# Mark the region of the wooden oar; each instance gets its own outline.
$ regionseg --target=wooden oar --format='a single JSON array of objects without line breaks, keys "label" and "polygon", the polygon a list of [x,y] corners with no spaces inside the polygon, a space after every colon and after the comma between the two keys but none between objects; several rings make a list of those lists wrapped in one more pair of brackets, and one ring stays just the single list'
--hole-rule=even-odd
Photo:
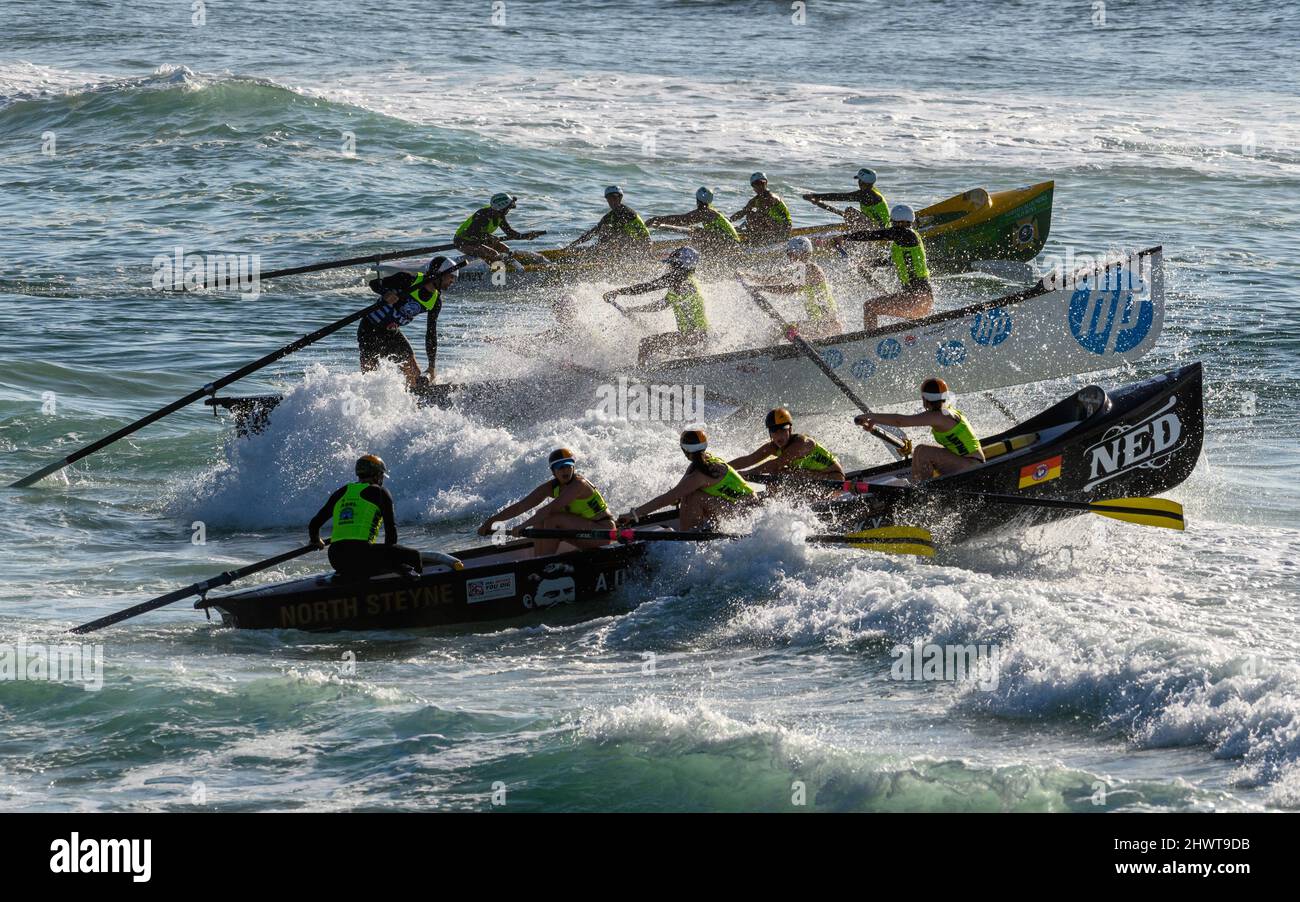
[{"label": "wooden oar", "polygon": [[318,549],[317,545],[306,545],[238,569],[225,572],[207,580],[201,581],[70,629],[71,633],[84,634],[112,625],[192,596],[205,594],[211,589],[227,585],[244,577],[275,566]]},{"label": "wooden oar", "polygon": [[259,279],[268,279],[358,265],[366,265],[390,259],[397,259],[453,250],[454,244],[444,244],[406,250],[383,252],[366,256],[328,261],[320,263],[274,270],[259,274]]},{"label": "wooden oar", "polygon": [[382,305],[383,301],[378,302],[353,313],[270,353],[259,359],[188,394],[183,397],[88,445],[11,483],[10,488],[27,487],[46,476],[63,468],[206,396],[215,395],[216,391],[357,321]]},{"label": "wooden oar", "polygon": [[[895,526],[872,529],[846,534],[816,534],[805,537],[807,543],[848,545],[855,548],[891,553],[933,556],[934,548],[931,533],[923,528]],[[590,540],[618,542],[653,541],[691,542],[740,539],[750,537],[745,534],[705,531],[642,530],[626,528],[595,530],[581,530],[525,528],[514,531],[518,535],[528,538],[544,538]]]},{"label": "wooden oar", "polygon": [[[1077,510],[1139,525],[1181,530],[1185,529],[1184,510],[1182,505],[1169,499],[1154,497],[1129,497],[1089,502],[1050,498],[1011,495],[964,490],[954,490],[953,494],[993,503],[1041,508]],[[844,491],[859,494],[882,494],[939,493],[945,491],[941,488],[928,490],[923,486],[890,486],[850,480],[844,482],[820,480],[816,484],[840,486]]]},{"label": "wooden oar", "polygon": [[[871,409],[833,370],[816,349],[801,336],[795,326],[786,322],[757,289],[747,283],[738,271],[736,275],[739,282],[763,312],[783,327],[785,336],[789,341],[820,369],[822,373],[864,413],[870,415]],[[903,459],[911,454],[911,442],[904,437],[900,438],[874,426],[868,431],[887,445],[896,458]]]}]

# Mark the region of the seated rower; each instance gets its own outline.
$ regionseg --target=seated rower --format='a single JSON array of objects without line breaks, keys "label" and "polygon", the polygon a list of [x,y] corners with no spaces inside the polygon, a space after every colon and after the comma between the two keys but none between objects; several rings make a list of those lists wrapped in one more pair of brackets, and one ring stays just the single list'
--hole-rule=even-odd
[{"label": "seated rower", "polygon": [[891,414],[862,414],[854,418],[855,424],[869,430],[875,423],[898,427],[930,426],[933,436],[940,446],[922,445],[915,448],[912,455],[912,482],[919,483],[938,476],[945,476],[963,472],[983,463],[985,459],[981,446],[966,416],[950,404],[952,395],[945,381],[938,378],[929,378],[923,383],[921,389],[924,409],[921,413],[909,415]]},{"label": "seated rower", "polygon": [[415,390],[423,378],[412,347],[400,329],[421,314],[427,314],[425,343],[428,366],[425,378],[430,385],[436,380],[437,319],[441,309],[442,295],[455,282],[457,271],[465,264],[440,256],[432,258],[424,273],[413,274],[403,271],[369,282],[370,289],[380,295],[384,303],[360,320],[357,334],[361,371],[366,372],[376,369],[382,358],[395,361],[406,378],[408,390]]},{"label": "seated rower", "polygon": [[623,309],[626,314],[645,313],[672,309],[678,331],[649,337],[642,341],[639,352],[638,365],[644,364],[655,354],[666,351],[675,352],[699,350],[707,339],[708,326],[702,289],[694,274],[700,258],[698,252],[690,247],[682,247],[672,252],[663,262],[667,264],[667,271],[660,277],[651,281],[607,292],[603,296],[604,301],[612,303],[621,295],[635,295],[666,289],[666,295],[660,300],[637,307]]},{"label": "seated rower", "polygon": [[603,215],[597,224],[566,246],[566,250],[574,249],[590,238],[595,237],[595,244],[586,249],[606,257],[641,256],[649,251],[651,238],[647,225],[635,210],[623,203],[623,191],[618,185],[610,185],[604,189],[604,197],[610,210]]},{"label": "seated rower", "polygon": [[651,228],[675,228],[684,229],[688,232],[691,242],[707,255],[734,256],[739,249],[740,237],[735,227],[725,215],[712,206],[715,192],[706,187],[700,187],[695,194],[697,208],[689,213],[651,217],[646,224]]},{"label": "seated rower", "polygon": [[721,458],[707,453],[708,439],[702,430],[691,429],[681,433],[680,446],[690,463],[685,474],[672,489],[621,516],[618,521],[620,526],[634,526],[642,518],[671,505],[680,505],[679,530],[684,531],[711,527],[723,514],[735,509],[737,505],[754,498],[755,492],[733,467]]},{"label": "seated rower", "polygon": [[[839,334],[844,331],[828,279],[823,269],[812,260],[813,244],[807,237],[793,237],[787,243],[787,257],[794,269],[794,279],[758,279],[751,284],[765,291],[780,294],[797,294],[802,296],[806,318],[795,324],[799,332],[806,338],[816,338]],[[745,275],[746,280],[756,277]]]},{"label": "seated rower", "polygon": [[[506,507],[486,519],[477,531],[480,536],[492,535],[494,522],[506,521],[543,505],[535,514],[520,526],[509,531],[518,536],[521,529],[528,528],[584,530],[614,528],[614,520],[601,493],[584,477],[576,472],[574,453],[561,447],[551,453],[547,460],[553,477],[537,487],[523,499]],[[554,554],[562,541],[581,549],[600,547],[609,544],[609,540],[567,539],[534,539],[533,554],[538,557]]]},{"label": "seated rower", "polygon": [[792,222],[790,211],[781,198],[768,190],[768,181],[764,172],[754,172],[749,180],[755,195],[743,208],[730,216],[731,222],[745,221],[741,231],[748,242],[758,243],[785,241],[790,237]]},{"label": "seated rower", "polygon": [[752,453],[730,461],[729,465],[741,472],[743,478],[752,474],[784,474],[797,482],[844,481],[845,474],[836,456],[809,436],[792,432],[792,417],[786,408],[776,408],[768,413],[765,419],[769,440]]},{"label": "seated rower", "polygon": [[457,229],[452,241],[456,249],[467,256],[477,257],[492,265],[514,258],[544,265],[550,262],[540,255],[529,252],[515,252],[494,234],[498,229],[508,238],[514,240],[531,240],[542,235],[545,231],[518,232],[507,222],[507,215],[517,206],[517,197],[504,193],[497,193],[491,198],[488,206],[479,209],[469,216]]},{"label": "seated rower", "polygon": [[[872,229],[850,232],[829,240],[832,245],[838,246],[845,241],[890,241],[890,261],[872,264],[873,268],[894,265],[902,289],[864,302],[864,330],[877,329],[880,314],[912,319],[928,314],[933,308],[933,297],[923,241],[914,227],[915,214],[911,207],[901,204],[893,207],[890,214],[891,226],[886,229]],[[871,282],[870,270],[861,269],[861,274]]]},{"label": "seated rower", "polygon": [[[856,191],[839,193],[827,192],[803,194],[802,198],[821,208],[843,217],[850,228],[869,228],[884,229],[890,226],[890,211],[885,197],[876,187],[877,176],[874,170],[865,167],[858,170],[856,177],[858,187]],[[833,201],[850,201],[858,204],[858,208],[848,207],[841,210],[829,204]]]},{"label": "seated rower", "polygon": [[[393,572],[408,580],[417,580],[423,571],[419,550],[398,545],[392,495],[382,486],[387,468],[377,455],[368,454],[356,461],[355,472],[359,481],[345,485],[334,492],[308,524],[311,545],[323,547],[319,531],[326,521],[333,519],[328,554],[331,565],[341,577],[358,579]],[[375,544],[381,519],[385,530],[385,544]]]}]

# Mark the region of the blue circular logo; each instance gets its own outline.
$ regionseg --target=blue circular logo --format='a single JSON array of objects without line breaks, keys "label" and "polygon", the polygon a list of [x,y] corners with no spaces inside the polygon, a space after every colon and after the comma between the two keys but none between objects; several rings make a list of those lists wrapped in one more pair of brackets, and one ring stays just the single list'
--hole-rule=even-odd
[{"label": "blue circular logo", "polygon": [[898,340],[893,338],[886,338],[879,342],[876,349],[879,357],[884,360],[890,360],[898,358],[902,351],[902,346]]},{"label": "blue circular logo", "polygon": [[1146,338],[1153,328],[1155,310],[1153,300],[1136,297],[1135,291],[1123,289],[1122,285],[1112,290],[1092,291],[1085,285],[1072,293],[1068,314],[1069,325],[1076,341],[1087,351],[1099,355],[1111,352],[1123,354],[1136,349]]},{"label": "blue circular logo", "polygon": [[834,347],[821,351],[824,361],[833,369],[840,367],[844,361],[844,357],[842,352]]},{"label": "blue circular logo", "polygon": [[876,364],[868,358],[864,358],[855,362],[851,369],[853,376],[859,380],[864,381],[870,378],[876,370]]},{"label": "blue circular logo", "polygon": [[966,358],[967,352],[963,343],[958,340],[952,340],[939,345],[936,355],[936,361],[941,366],[950,366],[962,363]]},{"label": "blue circular logo", "polygon": [[978,344],[984,346],[996,346],[1002,343],[1012,332],[1012,317],[1008,312],[998,307],[977,313],[971,329],[971,337]]}]

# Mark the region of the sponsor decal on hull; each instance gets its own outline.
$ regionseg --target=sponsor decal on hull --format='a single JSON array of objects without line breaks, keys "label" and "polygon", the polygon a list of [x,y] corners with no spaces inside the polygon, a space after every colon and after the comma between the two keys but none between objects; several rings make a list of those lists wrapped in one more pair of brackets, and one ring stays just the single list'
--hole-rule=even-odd
[{"label": "sponsor decal on hull", "polygon": [[513,573],[501,574],[470,579],[466,581],[466,599],[468,604],[473,604],[501,598],[513,597],[516,593],[515,578]]},{"label": "sponsor decal on hull", "polygon": [[1061,477],[1062,456],[1058,455],[1048,459],[1024,466],[1020,469],[1019,476],[1018,488],[1023,489],[1041,484]]},{"label": "sponsor decal on hull", "polygon": [[1107,430],[1102,440],[1086,449],[1084,456],[1089,468],[1088,480],[1083,487],[1083,491],[1090,491],[1110,480],[1135,469],[1144,468],[1159,468],[1167,465],[1176,453],[1186,442],[1183,426],[1175,409],[1177,398],[1174,394],[1160,408],[1134,424],[1120,424]]}]

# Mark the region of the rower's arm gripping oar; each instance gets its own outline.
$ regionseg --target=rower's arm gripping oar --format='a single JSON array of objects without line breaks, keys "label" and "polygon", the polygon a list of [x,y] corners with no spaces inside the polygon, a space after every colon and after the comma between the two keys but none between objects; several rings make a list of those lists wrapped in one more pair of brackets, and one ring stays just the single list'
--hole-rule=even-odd
[{"label": "rower's arm gripping oar", "polygon": [[214,381],[122,428],[10,484],[9,488],[24,488],[75,462],[204,397],[215,395],[216,391],[277,361],[317,341],[362,318],[383,304],[382,300],[296,340],[233,372]]},{"label": "rower's arm gripping oar", "polygon": [[[800,335],[794,325],[786,322],[756,288],[750,285],[737,272],[737,279],[762,311],[785,329],[785,337],[826,375],[829,380],[863,413],[871,415],[871,409],[833,370],[816,349]],[[901,459],[911,455],[911,442],[904,437],[898,437],[872,426],[869,432],[888,445],[897,458]]]},{"label": "rower's arm gripping oar", "polygon": [[204,595],[212,589],[227,585],[246,576],[275,566],[318,549],[320,546],[309,544],[241,568],[225,572],[209,579],[204,580],[73,628],[69,631],[76,634],[86,634],[195,595]]}]

